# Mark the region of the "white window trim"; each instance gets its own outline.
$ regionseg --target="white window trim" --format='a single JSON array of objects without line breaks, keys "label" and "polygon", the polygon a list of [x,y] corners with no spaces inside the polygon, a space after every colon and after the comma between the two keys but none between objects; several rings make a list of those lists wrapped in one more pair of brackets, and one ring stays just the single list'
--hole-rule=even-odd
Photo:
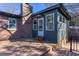
[{"label": "white window trim", "polygon": [[[45,17],[45,29],[48,31],[54,31],[54,25],[55,27],[54,22],[54,11],[53,13],[47,14]],[[53,25],[52,23],[53,28],[52,29],[48,29],[47,26],[47,16],[50,16],[48,15],[52,15],[53,19]]]},{"label": "white window trim", "polygon": [[58,11],[57,14],[57,22],[60,22],[60,15]]},{"label": "white window trim", "polygon": [[17,25],[16,18],[14,18],[15,20],[15,28],[11,28],[11,29],[9,27],[9,17],[8,19],[8,30],[14,30],[18,29],[17,28]]},{"label": "white window trim", "polygon": [[43,22],[42,26],[43,26],[42,30],[44,31],[44,18],[42,17],[40,18],[38,18],[38,32],[39,30],[39,20],[43,20]]},{"label": "white window trim", "polygon": [[59,22],[62,23],[64,22],[60,21],[60,17],[63,15],[58,12],[58,17],[59,15],[58,19],[59,17]]},{"label": "white window trim", "polygon": [[[57,12],[58,18],[58,20],[56,21],[63,23],[67,22],[66,21],[66,19],[61,13]],[[60,21],[60,16],[64,17],[64,22]]]},{"label": "white window trim", "polygon": [[[36,19],[35,17],[33,20],[33,30],[39,30],[37,29],[39,28],[35,29],[34,24],[35,19],[38,23],[37,17]],[[37,24],[37,26],[38,26],[38,25]]]}]

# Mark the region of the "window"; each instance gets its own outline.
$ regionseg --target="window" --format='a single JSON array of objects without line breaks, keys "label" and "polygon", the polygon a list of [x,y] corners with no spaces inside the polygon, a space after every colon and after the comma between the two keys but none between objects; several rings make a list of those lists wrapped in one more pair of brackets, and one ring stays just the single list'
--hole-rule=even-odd
[{"label": "window", "polygon": [[54,13],[46,15],[46,30],[49,30],[50,31],[54,29]]},{"label": "window", "polygon": [[60,17],[60,22],[64,22],[64,18],[61,14]]},{"label": "window", "polygon": [[59,20],[60,19],[59,21],[61,22],[65,22],[65,17],[63,15],[59,14],[60,16]]},{"label": "window", "polygon": [[62,16],[63,18],[63,22],[65,22],[65,20],[64,16]]},{"label": "window", "polygon": [[33,18],[33,30],[37,30],[38,28],[38,22],[36,17],[34,20]]},{"label": "window", "polygon": [[63,18],[62,19],[62,15],[60,15],[60,22],[62,22]]},{"label": "window", "polygon": [[8,18],[9,24],[8,25],[8,29],[13,29],[11,30],[16,29],[16,19],[14,18]]}]

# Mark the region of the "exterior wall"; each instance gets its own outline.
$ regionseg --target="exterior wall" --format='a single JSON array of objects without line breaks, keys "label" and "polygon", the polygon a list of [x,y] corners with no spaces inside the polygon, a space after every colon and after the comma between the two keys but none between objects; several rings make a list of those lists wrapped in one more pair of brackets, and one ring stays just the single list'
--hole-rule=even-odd
[{"label": "exterior wall", "polygon": [[[57,43],[57,22],[56,17],[57,19],[57,15],[56,10],[55,12],[54,10],[43,14],[44,16],[41,17],[44,17],[44,39],[45,41],[49,41],[55,43]],[[45,19],[46,21],[45,16],[45,15],[50,14],[48,13],[53,13],[54,12],[55,13],[54,18],[54,30],[53,31],[49,31],[45,29],[46,25],[45,27]],[[32,33],[33,37],[37,37],[38,35],[38,30],[32,30]],[[37,20],[38,20],[38,19],[37,18]],[[52,24],[52,26],[53,26],[53,25]]]},{"label": "exterior wall", "polygon": [[[54,16],[54,30],[52,31],[45,30],[44,34],[44,38],[49,41],[55,43],[57,43],[57,15],[56,10],[54,10],[45,14],[52,13],[54,12],[55,13]],[[52,24],[52,26],[53,26],[53,25]]]},{"label": "exterior wall", "polygon": [[[33,38],[39,37],[38,36],[38,29],[36,30],[33,29],[33,19],[35,18],[36,18],[37,18],[38,21],[38,18],[39,17],[33,17],[32,20],[32,34]],[[38,24],[37,25],[38,27]]]},{"label": "exterior wall", "polygon": [[0,19],[7,19],[7,17],[2,15],[0,15]]},{"label": "exterior wall", "polygon": [[[0,40],[11,39],[16,39],[27,38],[31,38],[32,36],[32,32],[31,28],[33,28],[29,26],[31,26],[31,21],[27,22],[24,24],[22,24],[22,19],[16,19],[16,25],[17,25],[15,30],[7,30],[9,29],[3,30],[5,29],[1,30],[0,31]],[[7,19],[7,16],[6,18],[2,17],[4,18],[2,19]],[[30,32],[31,32],[31,33],[30,34]]]},{"label": "exterior wall", "polygon": [[38,31],[36,30],[32,30],[32,36],[35,37],[33,38],[38,37]]},{"label": "exterior wall", "polygon": [[[24,4],[22,5],[22,11],[24,14],[22,14],[23,15],[22,18],[16,18],[16,30],[0,30],[0,40],[9,39],[11,40],[13,39],[14,40],[14,39],[17,40],[17,39],[20,40],[22,38],[26,39],[26,38],[32,38],[32,22],[30,17],[31,15],[30,9],[27,8],[28,5],[27,4],[24,5]],[[7,16],[2,16],[2,15],[0,15],[0,19],[7,19],[8,17]],[[25,13],[26,11],[27,13]],[[24,6],[26,6],[24,7]],[[28,14],[28,13],[30,13]],[[26,7],[26,8],[25,7]]]},{"label": "exterior wall", "polygon": [[[44,38],[46,41],[50,41],[54,43],[57,43],[61,45],[62,44],[63,45],[62,43],[64,43],[65,45],[66,41],[67,41],[67,31],[68,31],[68,25],[67,25],[68,24],[68,20],[65,19],[65,22],[64,23],[63,22],[62,23],[60,21],[58,21],[58,12],[63,16],[63,14],[57,10],[50,11],[43,14],[42,14],[43,16],[42,17],[44,17]],[[49,13],[53,13],[53,12],[55,13],[55,16],[54,16],[54,30],[53,31],[49,31],[45,29],[45,21],[46,19],[45,19],[45,15],[49,14]],[[32,30],[33,35],[32,33],[33,37],[37,37],[38,36],[38,30]],[[62,31],[64,33],[64,36],[62,35]],[[59,29],[58,27],[60,27]],[[60,26],[60,25],[62,25]],[[41,14],[40,14],[41,15]],[[37,16],[37,15],[36,16]],[[65,17],[66,18],[66,17]],[[38,20],[38,19],[37,20]],[[53,26],[53,25],[52,26]],[[63,29],[63,30],[62,30]]]},{"label": "exterior wall", "polygon": [[[21,33],[22,28],[21,30],[22,24],[21,26],[22,22],[22,19],[16,19],[16,29],[17,30],[13,30],[14,32],[15,31],[14,34],[13,32],[9,39],[20,39],[22,34]],[[11,32],[12,30],[8,30]]]},{"label": "exterior wall", "polygon": [[[2,40],[9,39],[11,36],[16,30],[12,30],[10,31],[6,29],[2,29],[4,30],[0,30],[0,40]],[[2,19],[6,20],[7,20],[7,18],[9,17],[0,15],[0,19],[4,20]]]}]

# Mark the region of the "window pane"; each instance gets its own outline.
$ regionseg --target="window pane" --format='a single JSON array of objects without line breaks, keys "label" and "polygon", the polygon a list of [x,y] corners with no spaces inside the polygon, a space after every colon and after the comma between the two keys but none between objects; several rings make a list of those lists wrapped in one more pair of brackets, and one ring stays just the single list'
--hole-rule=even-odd
[{"label": "window pane", "polygon": [[38,23],[36,19],[34,19],[33,22],[33,29],[37,29],[38,25]]},{"label": "window pane", "polygon": [[64,16],[60,15],[60,22],[65,22]]},{"label": "window pane", "polygon": [[38,21],[34,20],[34,24],[37,24],[37,22]]},{"label": "window pane", "polygon": [[38,27],[40,31],[43,30],[43,20],[39,20],[39,26]]},{"label": "window pane", "polygon": [[15,24],[11,24],[13,23],[9,24],[9,28],[13,28],[11,29],[15,28]]},{"label": "window pane", "polygon": [[52,16],[50,15],[51,16],[47,16],[48,22],[48,23],[52,23]]},{"label": "window pane", "polygon": [[51,14],[48,14],[47,17],[47,25],[46,23],[47,30],[53,30],[53,16],[55,15]]},{"label": "window pane", "polygon": [[11,18],[9,21],[9,23],[11,23],[15,24],[15,19]]},{"label": "window pane", "polygon": [[65,22],[64,16],[63,18],[63,22]]},{"label": "window pane", "polygon": [[60,22],[62,22],[63,18],[62,19],[62,15],[60,15]]},{"label": "window pane", "polygon": [[16,27],[16,19],[14,18],[9,18],[9,26],[8,24],[9,29],[15,29]]}]

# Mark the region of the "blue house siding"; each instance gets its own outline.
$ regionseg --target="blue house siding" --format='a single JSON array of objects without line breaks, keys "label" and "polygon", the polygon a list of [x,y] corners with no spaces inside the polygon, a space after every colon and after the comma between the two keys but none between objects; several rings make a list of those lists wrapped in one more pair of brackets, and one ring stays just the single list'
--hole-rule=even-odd
[{"label": "blue house siding", "polygon": [[[57,10],[51,10],[51,11],[44,13],[42,17],[44,18],[44,40],[54,42],[52,43],[57,43]],[[46,30],[46,27],[45,29],[46,25],[46,21],[45,23],[46,19],[45,18],[47,14],[51,14],[49,13],[54,13],[54,25],[51,26],[54,26],[54,30],[50,31]],[[38,30],[32,30],[32,33],[33,37],[38,37]],[[38,19],[37,18],[37,20],[38,20]]]},{"label": "blue house siding", "polygon": [[37,37],[38,35],[38,31],[36,30],[32,30],[32,35],[33,37]]},{"label": "blue house siding", "polygon": [[[60,22],[58,22],[58,12],[60,12],[60,14],[61,14],[66,17],[65,18],[67,18],[69,21],[70,17],[67,12],[65,12],[65,9],[64,10],[62,5],[58,5],[58,6],[56,5],[56,7],[54,8],[53,6],[52,8],[48,8],[49,9],[43,10],[44,11],[38,12],[39,13],[33,14],[33,16],[32,16],[34,19],[36,16],[37,18],[43,17],[44,18],[44,35],[43,37],[45,41],[49,41],[53,43],[58,43],[60,39],[60,37],[59,36],[63,37],[61,35],[61,33],[60,33],[61,31],[59,32],[59,31],[61,28],[58,30],[58,26],[59,26]],[[55,27],[53,27],[53,30],[48,30],[46,29],[46,15],[51,14],[51,13],[54,13],[54,24],[51,25]],[[33,35],[33,37],[38,37],[38,30],[32,30],[32,35]],[[67,28],[64,28],[64,30],[66,30]],[[66,31],[64,31],[65,33],[64,34],[66,34]],[[67,23],[63,23],[63,24],[67,24]],[[60,35],[58,35],[58,32]],[[52,8],[54,8],[53,10]],[[61,8],[60,7],[61,7]],[[60,11],[61,11],[61,12]],[[37,19],[38,20],[38,19]],[[38,23],[39,24],[39,23]],[[62,26],[63,27],[63,26]]]},{"label": "blue house siding", "polygon": [[[50,41],[54,43],[57,43],[57,11],[55,10],[53,10],[48,13],[46,14],[54,13],[54,30],[52,31],[45,30],[44,32],[44,36],[45,40]],[[53,26],[53,25],[52,24],[52,26]],[[45,27],[45,26],[44,25],[44,27]]]},{"label": "blue house siding", "polygon": [[57,35],[55,31],[45,31],[44,35],[45,33],[44,39],[51,42],[56,43],[57,43],[57,36],[55,35]]}]

